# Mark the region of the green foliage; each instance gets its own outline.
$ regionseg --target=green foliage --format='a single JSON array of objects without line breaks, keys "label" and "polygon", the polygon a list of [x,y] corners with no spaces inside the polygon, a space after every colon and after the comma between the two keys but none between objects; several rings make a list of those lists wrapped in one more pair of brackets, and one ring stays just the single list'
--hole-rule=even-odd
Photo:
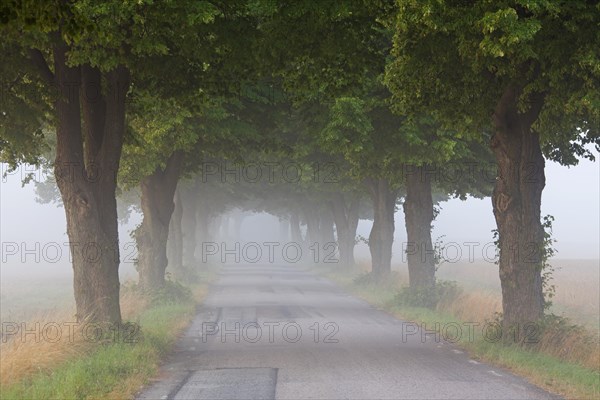
[{"label": "green foliage", "polygon": [[423,307],[433,309],[441,302],[450,302],[460,294],[463,290],[454,281],[438,280],[432,288],[416,288],[408,286],[401,289],[394,297],[394,303],[399,305],[415,307]]},{"label": "green foliage", "polygon": [[357,286],[367,286],[378,283],[377,282],[377,280],[371,270],[368,272],[364,272],[356,276],[353,280],[353,284]]},{"label": "green foliage", "polygon": [[552,224],[555,218],[551,215],[547,215],[543,217],[542,225],[544,229],[544,239],[541,252],[542,256],[542,283],[544,298],[544,309],[549,310],[552,305],[552,298],[555,296],[556,288],[552,281],[552,277],[555,270],[555,267],[551,265],[549,261],[557,252],[557,251],[554,247],[555,240],[552,235]]},{"label": "green foliage", "polygon": [[460,131],[465,137],[476,137],[491,128],[493,114],[503,94],[510,88],[516,88],[519,96],[518,107],[523,112],[541,104],[541,110],[533,129],[540,134],[545,156],[564,164],[577,164],[577,157],[594,158],[583,146],[589,142],[600,146],[600,55],[597,50],[600,46],[600,5],[584,0],[554,2],[545,0],[523,1],[518,0],[455,2],[399,0],[395,24],[393,57],[386,67],[385,82],[393,94],[393,106],[399,114],[412,115],[434,113],[444,125]]},{"label": "green foliage", "polygon": [[[437,237],[433,245],[433,259],[436,270],[440,267],[440,265],[448,260],[444,257],[445,253],[445,247],[443,239],[446,236],[444,235]],[[437,216],[437,212],[434,217]]]},{"label": "green foliage", "polygon": [[353,278],[352,281],[354,287],[369,291],[374,290],[381,290],[382,293],[392,289],[396,287],[396,282],[400,279],[398,272],[394,271],[389,275],[382,277],[375,274],[371,271],[365,272],[358,275]]},{"label": "green foliage", "polygon": [[178,282],[167,279],[166,278],[164,286],[150,293],[151,299],[151,303],[156,306],[160,305],[179,304],[192,301],[193,298],[191,290],[187,287]]},{"label": "green foliage", "polygon": [[[23,163],[38,164],[42,161],[43,155],[49,150],[48,136],[53,133],[47,121],[39,117],[44,116],[50,120],[50,105],[47,100],[51,92],[36,78],[37,74],[33,65],[22,58],[20,49],[8,40],[2,40],[0,44],[0,50],[2,57],[0,64],[0,162],[7,162],[12,169]],[[0,31],[4,36],[4,31],[0,24]]]},{"label": "green foliage", "polygon": [[152,306],[157,307],[169,305],[184,304],[193,301],[193,296],[190,289],[179,282],[171,280],[169,274],[167,274],[164,286],[155,290],[147,291],[143,291],[141,287],[136,283],[130,282],[122,285],[122,291],[131,291],[140,294],[149,298]]},{"label": "green foliage", "polygon": [[561,357],[569,357],[568,351],[574,347],[574,342],[577,342],[579,348],[587,347],[593,348],[598,346],[598,339],[597,335],[593,335],[580,325],[574,323],[568,318],[564,316],[559,316],[551,313],[545,315],[537,324],[533,339],[522,344],[523,347],[537,351],[544,351],[543,347],[558,349],[564,349],[560,352]]}]

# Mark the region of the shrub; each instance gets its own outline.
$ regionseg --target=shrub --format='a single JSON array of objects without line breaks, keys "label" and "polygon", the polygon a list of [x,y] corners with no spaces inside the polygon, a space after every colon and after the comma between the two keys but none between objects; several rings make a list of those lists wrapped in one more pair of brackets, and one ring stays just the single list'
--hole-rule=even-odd
[{"label": "shrub", "polygon": [[401,305],[434,309],[438,303],[442,301],[445,302],[450,301],[457,297],[462,292],[456,282],[450,281],[438,280],[432,288],[414,288],[409,286],[401,289],[394,297],[394,303]]},{"label": "shrub", "polygon": [[150,292],[151,304],[155,306],[160,305],[179,304],[193,301],[192,291],[178,282],[169,280],[165,280],[165,285],[161,288]]}]

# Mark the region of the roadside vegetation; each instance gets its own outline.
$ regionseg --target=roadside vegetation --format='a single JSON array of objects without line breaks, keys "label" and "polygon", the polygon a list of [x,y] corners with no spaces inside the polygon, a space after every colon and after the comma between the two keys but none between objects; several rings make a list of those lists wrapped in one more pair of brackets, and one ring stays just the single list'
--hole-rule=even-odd
[{"label": "roadside vegetation", "polygon": [[[492,329],[499,326],[498,320],[501,309],[501,296],[483,287],[475,288],[473,283],[467,292],[462,285],[452,281],[441,280],[437,282],[434,296],[411,292],[406,274],[396,270],[384,284],[373,280],[364,263],[360,263],[350,271],[339,268],[326,272],[327,277],[374,306],[390,313],[400,319],[414,323],[427,330],[439,332],[441,340],[445,338],[467,351],[472,358],[500,366],[524,377],[534,384],[571,399],[589,399],[598,398],[600,391],[600,338],[597,331],[575,324],[564,316],[548,315],[540,323],[538,332],[532,333],[530,343],[503,343]],[[463,326],[461,338],[456,338],[452,329],[444,330],[444,326]],[[471,338],[467,333],[467,327],[464,323],[476,324]],[[489,328],[485,338],[482,327],[487,324]]]},{"label": "roadside vegetation", "polygon": [[86,329],[84,324],[73,325],[73,332],[68,332],[63,323],[72,321],[67,312],[50,314],[41,319],[35,319],[26,323],[29,328],[38,322],[42,328],[55,323],[62,327],[62,336],[55,341],[50,331],[37,342],[34,335],[17,334],[0,345],[1,358],[0,367],[0,398],[5,399],[61,398],[68,399],[124,399],[133,398],[134,394],[157,373],[161,360],[171,349],[178,336],[189,323],[195,314],[196,307],[203,301],[209,284],[215,277],[211,269],[198,276],[200,282],[187,287],[170,280],[160,291],[150,295],[144,294],[134,283],[125,283],[121,291],[121,305],[124,322],[118,330],[104,330],[102,337],[93,329]]},{"label": "roadside vegetation", "polygon": [[[75,313],[65,317],[51,313],[43,319],[49,324],[56,320],[118,328],[117,333],[140,325],[139,342],[126,344],[106,330],[95,340],[50,343],[8,342],[2,345],[2,388],[6,398],[127,396],[156,370],[156,364],[193,313],[193,297],[169,278],[185,282],[198,250],[217,250],[216,240],[238,238],[245,214],[266,212],[279,218],[282,233],[298,246],[299,263],[337,257],[343,265],[353,265],[358,220],[371,220],[368,274],[347,278],[349,287],[390,311],[414,320],[496,321],[502,329],[504,344],[515,336],[517,345],[460,342],[475,353],[521,372],[543,386],[571,396],[598,395],[597,341],[591,333],[548,311],[554,292],[546,262],[552,257],[551,218],[541,214],[547,160],[571,167],[583,159],[595,161],[600,145],[600,34],[600,7],[590,0],[549,1],[535,0],[454,2],[401,0],[344,2],[316,1],[300,2],[239,0],[226,2],[77,0],[52,2],[14,1],[1,6],[0,160],[10,173],[31,166],[53,172],[50,187],[40,195],[64,210]],[[502,298],[478,299],[476,292],[438,279],[431,229],[444,200],[490,197],[496,226],[495,237]],[[124,209],[141,211],[142,221],[130,235],[135,242],[138,282],[120,291],[120,270],[132,258],[118,252],[125,239],[118,234]],[[397,210],[401,205],[406,232],[407,280],[400,285],[391,268]],[[536,344],[522,345],[526,335],[514,328],[533,322],[539,324],[541,333]],[[3,253],[16,258],[34,243],[14,243]],[[3,339],[15,326],[3,326]],[[565,207],[579,207],[576,198]]]}]

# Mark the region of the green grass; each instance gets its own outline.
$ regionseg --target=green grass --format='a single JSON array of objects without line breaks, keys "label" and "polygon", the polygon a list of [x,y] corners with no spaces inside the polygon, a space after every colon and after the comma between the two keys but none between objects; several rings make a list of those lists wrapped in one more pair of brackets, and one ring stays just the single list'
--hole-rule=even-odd
[{"label": "green grass", "polygon": [[[600,372],[575,364],[566,362],[555,357],[513,345],[509,346],[484,340],[480,330],[475,329],[475,335],[472,341],[465,334],[456,344],[465,349],[473,356],[490,363],[504,367],[528,378],[531,382],[543,387],[548,390],[576,399],[598,399],[600,392]],[[386,308],[396,315],[409,320],[425,324],[429,330],[437,323],[441,325],[449,323],[463,323],[450,315],[423,308],[394,305]]]},{"label": "green grass", "polygon": [[[600,397],[600,371],[588,368],[562,360],[556,357],[514,345],[510,346],[497,342],[492,342],[484,340],[481,329],[475,329],[474,338],[469,338],[466,334],[455,344],[468,351],[471,357],[506,368],[518,374],[523,376],[531,382],[548,390],[573,399],[596,399]],[[406,306],[395,302],[394,298],[399,288],[397,284],[389,283],[378,285],[372,283],[356,284],[353,279],[358,274],[347,271],[343,273],[335,272],[326,273],[326,276],[373,305],[386,311],[399,318],[423,324],[429,329],[433,329],[436,323],[440,324],[455,323],[461,325],[463,321],[459,320],[452,315],[427,308]]]},{"label": "green grass", "polygon": [[50,372],[40,372],[27,377],[18,382],[2,388],[1,399],[59,399],[122,398],[131,397],[140,386],[157,373],[159,363],[162,357],[170,350],[182,328],[186,326],[195,313],[195,302],[191,296],[186,300],[178,304],[172,303],[154,304],[135,317],[140,327],[139,334],[126,336],[136,338],[133,343],[122,336],[120,340],[111,340],[104,344],[98,344],[89,352],[74,360],[59,365]]}]

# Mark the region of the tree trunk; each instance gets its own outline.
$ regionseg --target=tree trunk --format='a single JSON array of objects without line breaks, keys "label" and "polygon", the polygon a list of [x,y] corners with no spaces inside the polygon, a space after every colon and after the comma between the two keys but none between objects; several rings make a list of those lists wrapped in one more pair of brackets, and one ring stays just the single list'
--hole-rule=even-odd
[{"label": "tree trunk", "polygon": [[323,208],[319,213],[320,217],[319,226],[320,241],[321,245],[321,250],[326,245],[330,243],[335,243],[334,230],[334,223],[332,211],[330,208]]},{"label": "tree trunk", "polygon": [[374,219],[373,224],[369,238],[369,247],[372,259],[372,272],[376,278],[383,278],[391,273],[391,265],[392,249],[394,230],[394,214],[397,195],[396,191],[391,190],[386,179],[371,180],[368,185],[373,203],[374,213]]},{"label": "tree trunk", "polygon": [[208,219],[209,223],[207,228],[208,234],[212,239],[218,242],[222,242],[226,239],[224,239],[223,231],[222,227],[223,215],[219,213],[219,214],[210,215],[210,218]]},{"label": "tree trunk", "polygon": [[243,223],[243,222],[246,218],[247,215],[245,211],[239,209],[234,213],[233,218],[233,232],[232,239],[235,241],[241,241],[241,231]]},{"label": "tree trunk", "polygon": [[541,272],[542,264],[542,252],[544,241],[544,230],[540,220],[541,195],[545,184],[544,166],[545,162],[541,151],[538,134],[534,133],[531,128],[539,113],[544,98],[539,97],[534,99],[531,109],[526,113],[520,114],[517,109],[518,90],[510,87],[504,94],[495,111],[493,120],[495,129],[491,144],[498,166],[498,175],[492,198],[494,215],[498,226],[500,255],[499,266],[503,303],[503,331],[506,336],[513,328],[520,328],[522,333],[524,324],[537,321],[543,314],[544,304]]},{"label": "tree trunk", "polygon": [[228,213],[223,213],[222,215],[221,213],[220,221],[219,230],[221,233],[221,238],[224,242],[228,242],[232,240],[231,238],[230,227],[231,223],[230,214]]},{"label": "tree trunk", "polygon": [[183,215],[182,220],[183,242],[183,265],[188,268],[193,268],[196,266],[197,262],[195,254],[197,244],[196,240],[197,220],[197,205],[193,190],[188,188],[182,190],[182,197]]},{"label": "tree trunk", "polygon": [[288,242],[290,239],[290,221],[287,219],[283,218],[279,218],[279,238],[284,244]]},{"label": "tree trunk", "polygon": [[168,245],[169,250],[167,255],[168,261],[168,267],[177,280],[183,281],[187,278],[185,270],[183,266],[183,238],[182,223],[183,211],[180,190],[176,189],[174,196],[174,209],[172,214],[169,228]]},{"label": "tree trunk", "polygon": [[304,212],[305,220],[307,225],[306,240],[309,247],[314,245],[315,243],[320,244],[319,242],[321,238],[319,232],[319,216],[316,211],[314,206],[307,206],[304,208]]},{"label": "tree trunk", "polygon": [[304,246],[304,241],[302,235],[302,233],[300,227],[300,219],[297,213],[296,212],[292,212],[290,218],[291,237],[292,241],[296,243],[302,247]]},{"label": "tree trunk", "polygon": [[213,220],[210,209],[206,203],[202,199],[201,202],[197,204],[197,229],[196,231],[197,241],[201,246],[202,249],[205,243],[211,242],[216,239],[211,229],[213,225]]},{"label": "tree trunk", "polygon": [[141,183],[141,205],[144,216],[142,222],[136,234],[136,239],[138,247],[138,269],[140,280],[140,284],[144,290],[153,291],[165,285],[165,271],[168,263],[167,254],[167,243],[170,221],[174,208],[174,195],[182,165],[183,156],[181,152],[176,151],[169,157],[165,171],[157,168],[153,174],[143,179]]},{"label": "tree trunk", "polygon": [[406,198],[403,206],[405,215],[405,222],[407,234],[407,257],[409,276],[409,281],[411,288],[432,288],[435,284],[435,264],[434,251],[431,236],[431,226],[434,216],[431,182],[425,168],[421,167],[410,166],[410,172],[406,176]]},{"label": "tree trunk", "polygon": [[357,196],[351,200],[349,205],[347,205],[343,195],[340,193],[335,193],[331,203],[336,230],[340,264],[344,267],[351,267],[355,265],[354,252],[356,233],[359,217],[358,213],[359,209],[360,200]]},{"label": "tree trunk", "polygon": [[[117,208],[115,195],[117,174],[125,129],[125,102],[130,80],[128,71],[123,65],[103,74],[99,70],[88,65],[77,67],[67,67],[66,54],[70,49],[63,41],[53,48],[54,74],[50,71],[42,56],[37,61],[38,66],[44,69],[47,82],[59,90],[55,105],[57,143],[55,165],[55,174],[65,210],[74,277],[74,292],[76,307],[76,317],[78,321],[119,324],[121,320],[119,301],[120,286],[118,272],[119,258]],[[106,97],[96,92],[94,96],[84,94],[85,88],[102,86],[102,77],[111,91]]]}]

